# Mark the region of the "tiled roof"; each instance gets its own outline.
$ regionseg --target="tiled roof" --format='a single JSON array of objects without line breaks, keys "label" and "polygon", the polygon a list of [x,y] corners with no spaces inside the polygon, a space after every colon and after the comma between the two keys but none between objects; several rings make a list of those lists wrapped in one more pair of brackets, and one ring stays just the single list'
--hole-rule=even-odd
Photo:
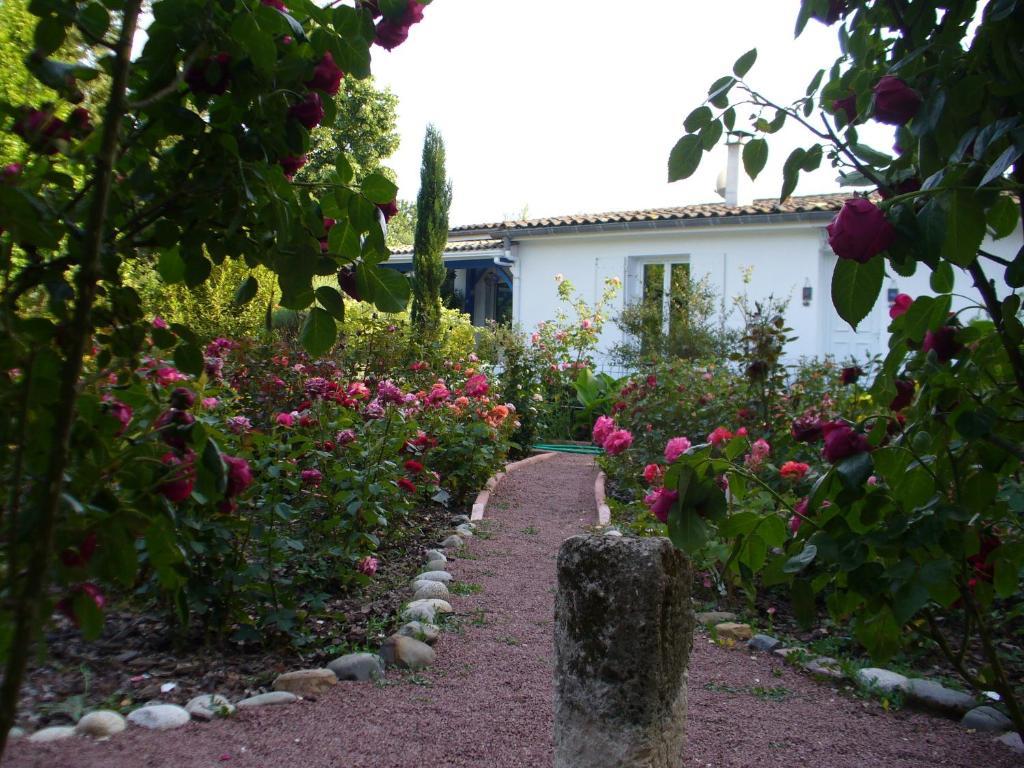
[{"label": "tiled roof", "polygon": [[[847,193],[837,193],[796,197],[792,197],[782,204],[776,199],[758,199],[745,206],[731,206],[721,203],[700,204],[678,207],[564,216],[538,219],[457,226],[452,228],[452,233],[496,230],[525,230],[556,227],[582,226],[621,223],[650,222],[689,219],[700,219],[779,214],[793,214],[813,212],[837,212],[851,195]],[[459,243],[451,243],[448,250],[454,250]]]},{"label": "tiled roof", "polygon": [[[445,253],[471,252],[478,251],[499,250],[503,248],[501,239],[481,239],[475,240],[449,241],[445,249]],[[412,254],[413,248],[410,246],[406,247],[391,249],[391,253],[397,255],[405,255]]]}]

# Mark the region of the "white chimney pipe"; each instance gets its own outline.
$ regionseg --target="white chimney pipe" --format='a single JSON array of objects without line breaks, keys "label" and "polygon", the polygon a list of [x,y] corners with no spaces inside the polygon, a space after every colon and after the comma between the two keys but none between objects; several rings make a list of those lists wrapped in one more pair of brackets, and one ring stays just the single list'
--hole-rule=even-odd
[{"label": "white chimney pipe", "polygon": [[742,144],[738,141],[731,141],[726,144],[728,153],[727,161],[724,198],[727,206],[742,206],[749,205],[752,201],[752,196],[747,192],[741,193],[740,186],[740,176],[742,172],[742,165],[741,158]]}]

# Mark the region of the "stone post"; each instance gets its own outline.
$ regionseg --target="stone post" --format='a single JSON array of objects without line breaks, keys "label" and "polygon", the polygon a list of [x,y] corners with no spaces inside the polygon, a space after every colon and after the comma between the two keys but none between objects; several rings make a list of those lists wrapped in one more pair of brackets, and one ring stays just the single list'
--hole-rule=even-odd
[{"label": "stone post", "polygon": [[691,567],[688,559],[664,538],[640,538],[582,535],[564,541],[557,559],[558,583],[555,629],[556,662],[555,685],[555,768],[682,768],[685,731],[687,669],[692,642],[693,620],[690,603]]}]

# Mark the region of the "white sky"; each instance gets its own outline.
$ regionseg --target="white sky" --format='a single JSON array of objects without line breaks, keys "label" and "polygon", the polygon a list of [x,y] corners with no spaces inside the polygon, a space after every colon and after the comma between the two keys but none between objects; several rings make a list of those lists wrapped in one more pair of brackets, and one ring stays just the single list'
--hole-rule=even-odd
[{"label": "white sky", "polygon": [[[736,57],[756,46],[760,56],[747,79],[778,104],[800,98],[817,68],[830,66],[838,54],[834,30],[812,21],[799,39],[792,38],[798,0],[514,0],[434,0],[406,43],[390,52],[374,46],[373,70],[379,85],[389,85],[399,99],[400,149],[388,164],[398,173],[402,199],[414,199],[419,183],[420,152],[425,124],[435,122],[443,133],[454,194],[450,220],[453,225],[489,222],[517,216],[526,205],[530,217],[680,205],[716,201],[715,180],[725,164],[725,147],[715,149],[692,178],[670,185],[666,182],[668,152],[682,133],[682,119],[703,100],[712,81],[730,72]],[[770,139],[770,160],[754,186],[754,197],[778,197],[782,163],[792,148],[809,143],[803,128],[788,128]],[[823,160],[824,169],[801,179],[796,195],[838,190],[835,171]],[[888,153],[893,140],[887,128],[861,132],[861,139]],[[736,127],[745,126],[742,112]]]}]

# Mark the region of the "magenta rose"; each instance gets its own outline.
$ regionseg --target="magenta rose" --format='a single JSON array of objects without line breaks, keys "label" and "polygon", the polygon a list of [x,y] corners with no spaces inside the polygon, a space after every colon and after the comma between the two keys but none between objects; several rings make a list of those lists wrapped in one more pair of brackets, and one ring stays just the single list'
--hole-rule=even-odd
[{"label": "magenta rose", "polygon": [[225,495],[230,498],[238,495],[251,485],[253,480],[250,466],[244,458],[230,456],[225,454],[222,457],[227,468],[227,484]]},{"label": "magenta rose", "polygon": [[667,522],[671,510],[678,499],[679,495],[677,491],[662,487],[656,489],[645,496],[644,501],[656,518],[663,523]]},{"label": "magenta rose", "polygon": [[896,296],[889,311],[890,317],[893,319],[899,317],[907,312],[913,302],[913,298],[906,294],[901,293]]},{"label": "magenta rose", "polygon": [[858,366],[852,366],[843,368],[840,374],[840,380],[843,385],[850,385],[856,383],[864,374],[863,369]]},{"label": "magenta rose", "polygon": [[336,95],[340,89],[340,85],[345,73],[337,66],[330,52],[326,52],[314,68],[312,78],[305,83],[308,87],[325,92],[330,95]]},{"label": "magenta rose", "polygon": [[622,429],[616,429],[609,434],[603,443],[603,447],[606,453],[610,455],[617,455],[622,453],[630,447],[633,441],[633,436],[628,430]]},{"label": "magenta rose", "polygon": [[669,440],[666,445],[664,451],[664,455],[666,462],[670,464],[674,462],[691,447],[691,443],[687,437],[674,437]]},{"label": "magenta rose", "polygon": [[116,434],[121,435],[127,429],[133,418],[133,411],[131,407],[124,403],[112,397],[107,396],[110,398],[105,400],[109,414],[121,425]]},{"label": "magenta rose", "polygon": [[158,491],[166,498],[173,503],[180,503],[191,495],[195,480],[194,454],[190,452],[181,457],[169,452],[164,455],[160,461],[171,470],[167,480],[158,486]]},{"label": "magenta rose", "polygon": [[189,429],[196,419],[190,414],[181,410],[171,408],[158,416],[153,425],[155,429],[159,431],[163,442],[179,450],[184,450],[189,432]]},{"label": "magenta rose", "polygon": [[891,402],[889,407],[892,411],[901,411],[912,403],[915,392],[915,384],[913,380],[907,379],[896,379],[895,384],[897,395]]},{"label": "magenta rose", "polygon": [[832,111],[834,115],[843,117],[846,124],[852,124],[857,118],[857,100],[856,95],[852,93],[843,99],[837,99],[832,102]]},{"label": "magenta rose", "polygon": [[182,410],[186,410],[192,407],[195,401],[195,394],[190,390],[184,387],[178,387],[173,390],[170,395],[170,403],[172,408]]},{"label": "magenta rose", "polygon": [[867,452],[871,449],[867,439],[864,435],[857,432],[850,426],[842,422],[832,422],[823,426],[824,439],[823,456],[829,462],[834,464],[848,457]]},{"label": "magenta rose", "polygon": [[402,44],[407,40],[410,27],[384,18],[377,25],[374,43],[390,51]]},{"label": "magenta rose", "polygon": [[869,200],[859,197],[848,199],[841,210],[827,227],[830,245],[839,258],[865,263],[878,254],[888,249],[894,243],[896,233],[883,212]]},{"label": "magenta rose", "polygon": [[956,329],[952,326],[945,325],[935,330],[926,332],[921,349],[926,354],[934,350],[939,363],[944,363],[950,360],[962,349],[962,345],[956,341]]},{"label": "magenta rose", "polygon": [[794,440],[803,443],[812,443],[822,438],[823,434],[823,424],[822,420],[814,416],[805,416],[795,418],[791,425],[791,434]]},{"label": "magenta rose", "polygon": [[592,428],[592,439],[595,444],[599,445],[603,445],[608,436],[616,429],[616,425],[613,419],[607,416],[599,416]]},{"label": "magenta rose", "polygon": [[920,94],[901,79],[890,74],[882,77],[873,89],[874,97],[874,118],[880,122],[896,126],[903,125],[914,117],[920,109],[923,100]]},{"label": "magenta rose", "polygon": [[308,158],[304,155],[299,156],[284,156],[278,159],[278,163],[282,168],[287,178],[290,179],[306,164]]},{"label": "magenta rose", "polygon": [[303,100],[291,106],[289,110],[288,114],[309,130],[313,129],[321,123],[324,117],[324,107],[319,93],[311,92],[306,94]]},{"label": "magenta rose", "polygon": [[307,469],[300,472],[302,484],[317,487],[321,484],[323,476],[319,470],[315,469]]}]

